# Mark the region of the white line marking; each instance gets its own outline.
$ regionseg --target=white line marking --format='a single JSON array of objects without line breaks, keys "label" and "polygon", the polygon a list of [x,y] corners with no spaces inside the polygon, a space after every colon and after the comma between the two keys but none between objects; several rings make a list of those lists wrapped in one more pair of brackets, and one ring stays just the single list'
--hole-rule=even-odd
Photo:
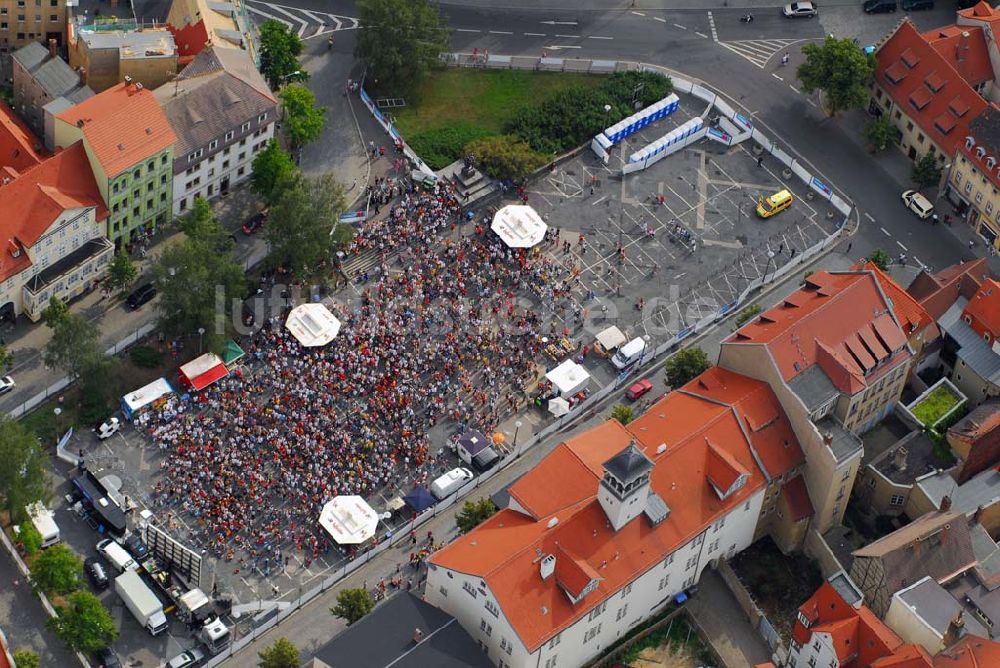
[{"label": "white line marking", "polygon": [[559,34],[555,34],[556,37],[566,38],[577,39],[583,37],[580,35],[575,35]]},{"label": "white line marking", "polygon": [[645,17],[646,15],[644,13],[636,11],[632,11],[631,13],[638,16],[642,16]]},{"label": "white line marking", "polygon": [[906,246],[897,240],[896,243],[905,251],[909,250],[908,249]]},{"label": "white line marking", "polygon": [[490,29],[489,34],[491,34],[512,35],[513,33],[514,32],[506,31],[497,31],[491,30]]},{"label": "white line marking", "polygon": [[482,31],[475,29],[471,29],[455,28],[456,32],[478,33]]},{"label": "white line marking", "polygon": [[595,36],[591,35],[591,36],[586,37],[590,39],[605,40],[610,40],[614,39],[613,37],[609,36]]},{"label": "white line marking", "polygon": [[707,39],[710,37],[709,36],[703,33],[696,31],[695,30],[695,34],[703,38]]},{"label": "white line marking", "polygon": [[685,26],[679,24],[673,23],[672,25],[677,28],[682,30],[686,30],[689,29]]},{"label": "white line marking", "polygon": [[873,223],[876,221],[875,220],[868,212],[864,212],[865,217],[871,222]]},{"label": "white line marking", "polygon": [[608,195],[606,195],[591,203],[592,206],[597,204],[607,199]]},{"label": "white line marking", "polygon": [[582,46],[578,45],[549,45],[544,48],[552,50],[571,49],[582,49]]},{"label": "white line marking", "polygon": [[664,18],[660,17],[653,17],[653,19],[659,22],[665,23],[668,21]]},{"label": "white line marking", "polygon": [[928,269],[928,265],[924,263],[918,258],[914,257],[913,259],[920,265],[922,269]]},{"label": "white line marking", "polygon": [[278,21],[284,24],[290,28],[293,28],[292,24],[288,20],[284,19],[278,17],[261,10],[251,5],[247,5],[248,11],[264,17],[270,19]]},{"label": "white line marking", "polygon": [[818,105],[811,99],[807,99],[807,102],[812,106],[818,108]]},{"label": "white line marking", "polygon": [[541,33],[525,32],[526,33],[522,33],[526,36],[539,36],[543,37],[547,35],[545,33]]},{"label": "white line marking", "polygon": [[886,237],[891,237],[891,235],[884,227],[880,227],[880,229]]},{"label": "white line marking", "polygon": [[794,92],[798,93],[802,92],[800,90],[793,85],[789,84],[789,86]]},{"label": "white line marking", "polygon": [[778,75],[777,74],[772,72],[771,75],[776,79],[780,81],[783,81],[783,78]]},{"label": "white line marking", "polygon": [[302,37],[308,24],[307,22],[300,17],[286,10],[279,5],[267,5],[272,9],[289,17],[293,20],[301,25],[297,32],[299,37]]}]

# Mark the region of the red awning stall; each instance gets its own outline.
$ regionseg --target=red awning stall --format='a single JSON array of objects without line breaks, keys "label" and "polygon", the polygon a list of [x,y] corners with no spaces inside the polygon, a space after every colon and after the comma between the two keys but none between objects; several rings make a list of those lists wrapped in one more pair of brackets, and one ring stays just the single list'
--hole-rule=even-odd
[{"label": "red awning stall", "polygon": [[186,389],[193,392],[201,391],[213,383],[227,376],[229,372],[223,360],[217,355],[213,353],[207,353],[178,368],[179,382]]}]

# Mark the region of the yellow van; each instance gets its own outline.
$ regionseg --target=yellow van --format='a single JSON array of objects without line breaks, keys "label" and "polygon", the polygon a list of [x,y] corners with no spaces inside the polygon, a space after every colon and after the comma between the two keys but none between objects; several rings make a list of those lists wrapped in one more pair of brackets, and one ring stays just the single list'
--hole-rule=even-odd
[{"label": "yellow van", "polygon": [[758,216],[762,218],[768,218],[787,208],[792,204],[793,198],[791,193],[786,189],[778,192],[765,198],[758,198],[756,210]]}]

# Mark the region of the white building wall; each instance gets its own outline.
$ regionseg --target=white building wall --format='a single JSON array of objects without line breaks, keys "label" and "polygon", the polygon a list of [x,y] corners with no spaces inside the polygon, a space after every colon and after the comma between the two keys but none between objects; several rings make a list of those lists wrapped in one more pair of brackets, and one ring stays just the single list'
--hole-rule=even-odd
[{"label": "white building wall", "polygon": [[885,623],[906,642],[922,645],[931,655],[937,654],[942,648],[942,636],[932,627],[910,606],[898,595],[907,590],[902,590],[892,597],[890,605],[885,617]]},{"label": "white building wall", "polygon": [[[763,488],[726,516],[605,600],[602,611],[597,612],[592,594],[586,597],[577,605],[586,612],[579,620],[530,654],[500,610],[496,617],[486,609],[487,603],[496,604],[496,599],[481,579],[431,565],[424,596],[427,601],[453,615],[472,637],[487,649],[490,660],[497,666],[515,668],[574,668],[597,656],[632,627],[658,611],[680,592],[696,583],[705,567],[717,558],[729,558],[750,545],[763,502],[764,492]],[[488,635],[483,627],[483,620],[492,627]],[[510,654],[504,648],[508,643],[514,645]],[[466,587],[476,589],[475,599]],[[633,521],[646,521],[643,517]]]},{"label": "white building wall", "polygon": [[274,135],[274,123],[270,122],[260,132],[249,135],[207,158],[191,165],[186,170],[173,175],[173,216],[182,215],[191,208],[195,197],[200,196],[210,201],[215,199],[220,195],[222,182],[228,177],[230,190],[246,180],[251,176],[253,159]]},{"label": "white building wall", "polygon": [[786,666],[790,668],[837,668],[840,664],[835,651],[832,638],[829,633],[813,633],[807,643],[796,649],[793,643]]}]

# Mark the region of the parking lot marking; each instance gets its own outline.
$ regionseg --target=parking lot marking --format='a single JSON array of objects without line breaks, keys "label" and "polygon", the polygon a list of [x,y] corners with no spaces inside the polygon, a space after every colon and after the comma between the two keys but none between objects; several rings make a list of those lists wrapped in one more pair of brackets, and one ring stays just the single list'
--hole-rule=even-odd
[{"label": "parking lot marking", "polygon": [[908,249],[904,244],[897,240],[896,241],[897,245],[899,245],[904,251],[908,251]]},{"label": "parking lot marking", "polygon": [[610,195],[604,195],[590,204],[594,206],[602,202],[607,199]]},{"label": "parking lot marking", "polygon": [[631,13],[635,15],[644,17],[647,15],[643,13],[636,11],[632,11]]},{"label": "parking lot marking", "polygon": [[662,23],[666,23],[667,21],[665,18],[661,17],[653,17],[653,19],[657,21]]},{"label": "parking lot marking", "polygon": [[682,30],[686,30],[689,29],[685,26],[675,23],[672,24],[672,25],[677,28]]},{"label": "parking lot marking", "polygon": [[455,28],[456,32],[477,33],[482,32],[478,29],[473,29]]},{"label": "parking lot marking", "polygon": [[513,32],[509,31],[500,31],[490,30],[489,33],[490,34],[509,35],[513,35]]},{"label": "parking lot marking", "polygon": [[544,33],[524,32],[526,33],[522,33],[526,36],[537,36],[544,37],[547,35]]},{"label": "parking lot marking", "polygon": [[801,93],[801,91],[793,85],[789,84],[789,86],[793,91],[797,93]]},{"label": "parking lot marking", "polygon": [[884,227],[880,227],[880,229],[886,237],[891,237],[891,235]]},{"label": "parking lot marking", "polygon": [[784,81],[784,79],[775,73],[773,73],[772,71],[771,76],[780,81]]},{"label": "parking lot marking", "polygon": [[695,34],[702,38],[707,39],[709,38],[709,36],[701,32],[697,31],[695,31]]},{"label": "parking lot marking", "polygon": [[873,223],[876,221],[875,220],[868,212],[864,212],[864,216],[871,222]]},{"label": "parking lot marking", "polygon": [[607,40],[613,40],[614,38],[610,36],[601,36],[591,35],[587,37],[588,39]]}]

